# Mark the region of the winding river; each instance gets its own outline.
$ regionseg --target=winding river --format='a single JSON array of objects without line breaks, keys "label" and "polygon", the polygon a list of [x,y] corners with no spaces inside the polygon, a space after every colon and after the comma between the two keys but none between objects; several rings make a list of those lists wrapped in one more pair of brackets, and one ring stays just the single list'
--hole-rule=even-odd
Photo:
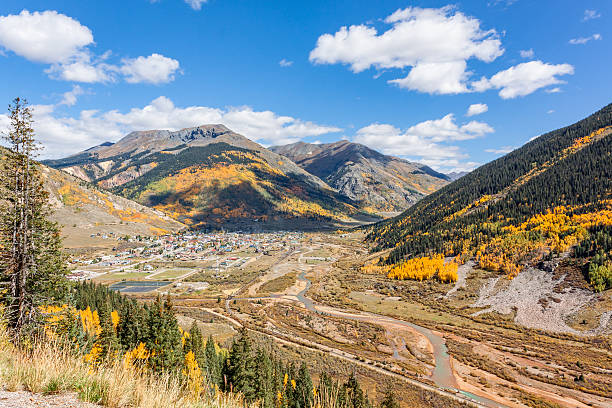
[{"label": "winding river", "polygon": [[305,282],[305,288],[300,292],[296,296],[299,302],[303,304],[305,308],[312,312],[325,314],[340,318],[371,323],[379,323],[386,322],[401,326],[408,327],[415,330],[426,337],[433,347],[433,353],[435,361],[435,366],[432,374],[430,378],[439,387],[455,393],[458,392],[470,399],[488,407],[497,408],[504,408],[505,406],[495,401],[463,391],[458,389],[455,377],[452,370],[450,357],[444,339],[427,328],[417,325],[413,323],[378,314],[361,312],[357,314],[344,311],[327,306],[322,310],[310,299],[305,296],[310,288],[312,283],[305,275],[306,272],[302,272],[298,277],[300,281]]}]

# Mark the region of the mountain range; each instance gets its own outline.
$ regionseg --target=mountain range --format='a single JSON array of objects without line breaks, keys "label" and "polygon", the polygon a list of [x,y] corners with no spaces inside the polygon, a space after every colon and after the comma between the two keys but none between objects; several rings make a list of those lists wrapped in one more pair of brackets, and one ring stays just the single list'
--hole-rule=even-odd
[{"label": "mountain range", "polygon": [[272,146],[270,150],[289,158],[306,171],[318,177],[347,197],[373,212],[401,212],[425,196],[447,184],[450,179],[443,174],[439,173],[424,165],[382,154],[363,145],[345,140],[327,144],[314,144],[299,142],[283,146]]},{"label": "mountain range", "polygon": [[325,145],[294,144],[267,149],[220,124],[214,124],[174,131],[156,130],[132,132],[116,143],[108,142],[63,159],[44,161],[46,165],[63,171],[101,188],[160,211],[193,228],[219,227],[248,228],[257,225],[273,228],[318,228],[324,226],[353,225],[380,219],[380,212],[399,212],[429,193],[446,184],[449,178],[425,166],[381,154],[361,145],[344,141]]}]

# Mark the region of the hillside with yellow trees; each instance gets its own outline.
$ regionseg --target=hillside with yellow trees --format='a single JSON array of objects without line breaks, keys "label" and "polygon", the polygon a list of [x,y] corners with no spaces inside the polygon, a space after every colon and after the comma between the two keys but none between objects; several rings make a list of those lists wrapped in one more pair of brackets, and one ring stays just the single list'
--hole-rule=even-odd
[{"label": "hillside with yellow trees", "polygon": [[139,178],[114,188],[117,193],[158,210],[194,228],[225,225],[229,227],[243,226],[256,222],[262,225],[277,226],[290,225],[308,220],[316,225],[349,222],[357,210],[347,201],[342,200],[334,191],[299,177],[272,164],[256,152],[222,143],[216,143],[200,147],[190,147],[177,153],[160,158],[158,166]]},{"label": "hillside with yellow trees", "polygon": [[612,288],[612,105],[608,105],[597,113],[573,125],[543,135],[509,154],[483,166],[425,198],[396,218],[378,224],[370,229],[368,239],[377,250],[391,249],[388,256],[378,264],[391,279],[428,279],[436,275],[443,266],[443,257],[451,257],[463,260],[474,259],[480,268],[500,273],[512,279],[528,266],[536,266],[542,262],[570,257],[576,260],[587,281],[596,292]]},{"label": "hillside with yellow trees", "polygon": [[79,246],[88,244],[84,238],[92,235],[106,235],[111,233],[117,236],[132,235],[157,235],[171,233],[186,228],[185,225],[173,219],[162,212],[145,206],[103,190],[58,170],[42,166],[42,171],[53,212],[51,218],[62,226],[62,233],[66,238],[64,243],[68,246]]},{"label": "hillside with yellow trees", "polygon": [[354,224],[357,218],[364,220],[376,220],[381,218],[363,212],[353,200],[327,185],[324,181],[302,169],[286,157],[279,155],[220,125],[208,125],[173,132],[163,131],[132,132],[117,143],[106,143],[65,159],[45,161],[46,164],[129,199],[153,208],[193,228],[213,228],[220,227],[236,229],[251,228],[317,228],[325,226]]}]

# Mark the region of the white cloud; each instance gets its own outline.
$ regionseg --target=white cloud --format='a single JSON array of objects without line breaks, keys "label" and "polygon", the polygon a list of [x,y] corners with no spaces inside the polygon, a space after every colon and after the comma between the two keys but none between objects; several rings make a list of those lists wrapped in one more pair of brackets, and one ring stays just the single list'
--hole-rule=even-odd
[{"label": "white cloud", "polygon": [[466,116],[470,117],[484,113],[488,111],[488,104],[478,103],[477,104],[473,104],[469,106],[467,111]]},{"label": "white cloud", "polygon": [[73,106],[76,104],[78,96],[82,95],[85,91],[78,85],[74,85],[71,91],[65,92],[62,99],[59,103],[59,105],[62,105]]},{"label": "white cloud", "polygon": [[147,57],[140,56],[134,59],[124,59],[120,71],[125,77],[126,82],[131,83],[141,83],[143,82],[155,84],[166,83],[173,81],[175,74],[179,69],[179,63],[177,60],[155,53]]},{"label": "white cloud", "polygon": [[467,140],[477,138],[494,131],[489,125],[483,122],[472,121],[459,127],[455,122],[455,118],[453,114],[449,114],[440,119],[424,121],[407,129],[407,133],[435,142]]},{"label": "white cloud", "polygon": [[208,0],[185,0],[185,4],[186,2],[192,9],[197,10],[201,10],[203,4],[206,3],[207,3]]},{"label": "white cloud", "polygon": [[53,11],[35,12],[31,13],[24,9],[19,15],[0,16],[0,45],[5,49],[34,62],[46,63],[50,64],[67,62],[74,56],[83,52],[83,48],[93,43],[93,36],[91,30],[70,17]]},{"label": "white cloud", "polygon": [[515,147],[511,146],[504,146],[499,148],[485,149],[486,152],[491,153],[498,154],[502,154],[504,155],[516,149]]},{"label": "white cloud", "polygon": [[53,79],[75,82],[90,83],[96,83],[113,82],[117,79],[115,77],[116,67],[102,62],[107,57],[103,56],[92,61],[91,55],[83,53],[72,58],[72,61],[68,63],[54,64],[44,71]]},{"label": "white cloud", "polygon": [[555,94],[553,93],[558,93],[562,92],[561,88],[560,87],[557,87],[553,88],[545,90],[546,93]]},{"label": "white cloud", "polygon": [[148,57],[125,58],[120,66],[106,62],[111,55],[110,50],[97,57],[89,48],[94,42],[92,31],[76,20],[56,11],[32,12],[23,10],[19,15],[0,16],[0,51],[5,50],[10,51],[31,61],[50,65],[45,71],[51,78],[73,82],[94,83],[115,81],[118,75],[123,75],[126,81],[132,83],[142,82],[161,83],[172,81],[179,68],[178,61],[155,53]]},{"label": "white cloud", "polygon": [[293,61],[287,60],[283,58],[283,59],[279,61],[279,65],[282,67],[289,67],[293,65]]},{"label": "white cloud", "polygon": [[484,77],[480,80],[472,83],[473,89],[480,92],[490,89],[500,89],[499,94],[503,99],[510,99],[531,94],[541,88],[552,85],[565,83],[557,77],[574,73],[574,69],[572,65],[566,64],[560,64],[556,65],[544,63],[541,61],[537,60],[519,64],[499,72],[488,79]]},{"label": "white cloud", "polygon": [[596,19],[601,17],[601,14],[595,10],[586,9],[584,12],[584,15],[582,21],[585,22],[589,20]]},{"label": "white cloud", "polygon": [[535,54],[532,48],[528,50],[520,50],[520,54],[521,58],[527,58],[525,59],[532,58]]},{"label": "white cloud", "polygon": [[384,20],[392,26],[380,34],[373,26],[365,24],[341,27],[335,34],[323,34],[318,38],[316,46],[310,53],[310,61],[315,64],[347,64],[353,72],[358,73],[373,67],[379,70],[412,68],[406,77],[389,81],[403,88],[432,93],[448,94],[468,92],[466,81],[470,74],[467,70],[467,60],[476,59],[490,63],[505,52],[495,30],[482,30],[478,19],[464,15],[453,7],[449,6],[438,9],[425,9],[413,7],[398,10]]},{"label": "white cloud", "polygon": [[555,110],[549,110],[548,109],[547,114],[551,114],[555,112]]},{"label": "white cloud", "polygon": [[447,144],[451,142],[479,138],[495,131],[487,123],[473,121],[462,125],[456,125],[454,115],[450,114],[440,119],[421,122],[403,131],[389,124],[372,124],[358,130],[354,138],[355,142],[361,143],[369,146],[384,153],[413,159],[431,166],[441,171],[453,171],[471,169],[478,163],[467,161],[468,157],[458,146]]},{"label": "white cloud", "polygon": [[466,71],[466,61],[455,61],[457,62],[431,63],[420,63],[413,67],[407,76],[403,78],[387,81],[402,88],[420,91],[425,93],[452,94],[464,93],[468,91],[467,87],[465,83],[469,75]]},{"label": "white cloud", "polygon": [[582,45],[587,43],[592,40],[601,40],[601,38],[602,38],[600,34],[593,34],[592,36],[586,37],[582,37],[571,39],[569,40],[569,44],[576,45]]},{"label": "white cloud", "polygon": [[[249,107],[239,107],[223,109],[202,106],[176,107],[169,98],[161,96],[142,108],[133,108],[126,112],[115,110],[103,112],[95,110],[83,110],[77,117],[61,116],[56,110],[56,105],[33,105],[34,115],[34,126],[37,136],[45,147],[43,154],[45,158],[63,157],[106,141],[115,141],[132,131],[138,130],[161,129],[175,130],[207,124],[224,124],[231,129],[265,145],[291,143],[310,136],[314,137],[340,131],[337,127],[320,125],[288,116],[282,116],[270,111],[255,111]],[[6,116],[0,114],[0,124],[4,124]]]}]

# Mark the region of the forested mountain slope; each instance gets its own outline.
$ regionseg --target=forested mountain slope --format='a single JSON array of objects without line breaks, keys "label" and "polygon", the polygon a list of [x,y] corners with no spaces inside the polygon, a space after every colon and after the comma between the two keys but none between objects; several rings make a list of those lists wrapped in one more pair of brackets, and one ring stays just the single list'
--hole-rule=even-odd
[{"label": "forested mountain slope", "polygon": [[205,125],[175,132],[160,130],[131,133],[116,143],[106,143],[65,159],[46,161],[48,165],[62,170],[145,205],[153,207],[194,228],[224,226],[236,228],[258,225],[276,228],[294,228],[307,224],[318,225],[351,222],[351,216],[358,212],[349,199],[339,194],[318,178],[306,172],[290,160],[270,151],[221,125]]},{"label": "forested mountain slope", "polygon": [[431,193],[448,183],[449,178],[421,164],[382,154],[363,145],[343,140],[334,143],[322,144],[314,144],[299,142],[288,145],[271,147],[270,150],[288,157],[305,170],[325,181],[332,187],[372,212],[397,212],[405,210],[426,195]]},{"label": "forested mountain slope", "polygon": [[599,290],[612,286],[612,268],[610,264],[612,213],[612,104],[576,124],[543,135],[507,155],[477,169],[425,198],[396,218],[375,225],[367,237],[378,249],[393,248],[384,263],[388,265],[398,264],[407,259],[434,254],[448,256],[475,257],[481,268],[502,271],[513,277],[527,265],[573,249],[577,256],[589,257],[590,282]]}]

